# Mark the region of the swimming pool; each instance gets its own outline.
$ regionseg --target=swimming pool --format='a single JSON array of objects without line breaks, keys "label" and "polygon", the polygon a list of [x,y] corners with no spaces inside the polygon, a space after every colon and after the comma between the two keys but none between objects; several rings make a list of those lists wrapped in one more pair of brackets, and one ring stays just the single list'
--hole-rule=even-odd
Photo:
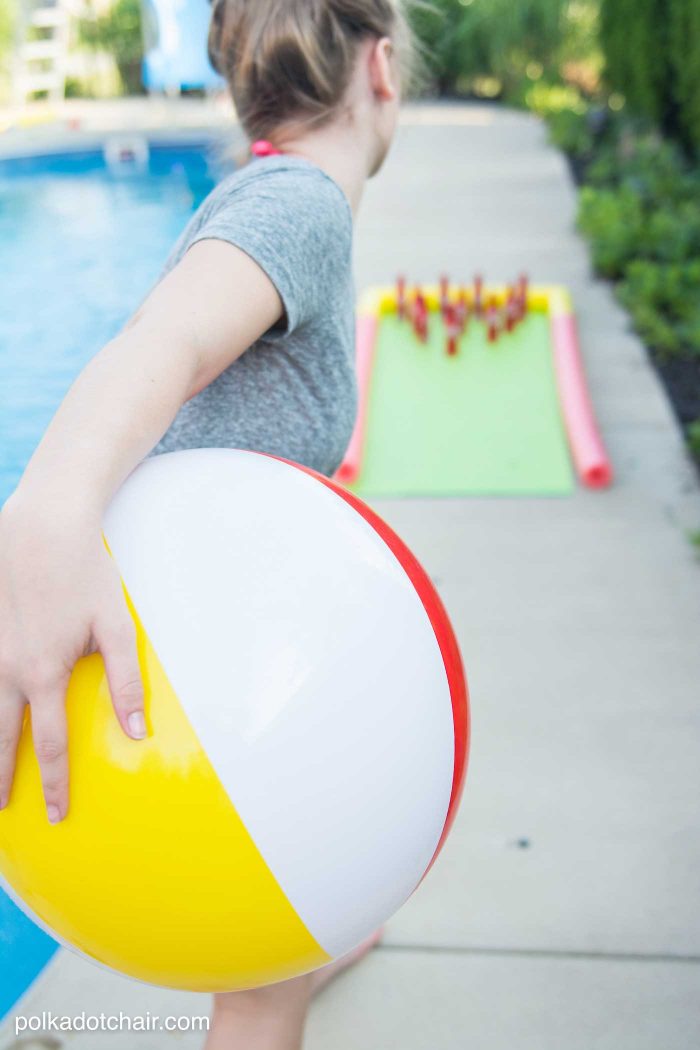
[{"label": "swimming pool", "polygon": [[[109,163],[102,148],[27,158],[0,159],[0,440],[0,505],[14,489],[27,461],[71,382],[84,364],[118,329],[140,302],[157,277],[167,254],[193,210],[227,169],[206,142],[186,146],[158,144],[139,157]],[[32,924],[0,890],[0,1019],[11,1008],[56,951],[55,942]]]},{"label": "swimming pool", "polygon": [[166,255],[194,209],[226,170],[206,142],[186,146],[161,144],[152,146],[141,160],[108,163],[101,148],[46,156],[0,160],[0,405],[0,504],[10,494],[52,415],[78,371],[120,327],[157,278]]}]

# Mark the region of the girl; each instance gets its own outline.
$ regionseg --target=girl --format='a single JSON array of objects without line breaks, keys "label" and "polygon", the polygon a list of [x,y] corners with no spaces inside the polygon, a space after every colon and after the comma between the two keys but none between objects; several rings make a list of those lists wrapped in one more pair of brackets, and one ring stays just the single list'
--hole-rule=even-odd
[{"label": "girl", "polygon": [[[49,821],[61,822],[69,807],[64,694],[72,668],[79,657],[99,649],[104,660],[115,712],[123,731],[137,741],[145,736],[142,683],[136,653],[134,628],[125,605],[119,575],[101,540],[101,517],[115,490],[144,456],[187,447],[232,446],[271,452],[331,475],[337,469],[351,434],[356,406],[351,265],[352,224],[366,179],[378,171],[389,148],[397,120],[401,64],[409,34],[396,0],[214,0],[209,41],[211,59],[228,80],[243,128],[256,144],[252,161],[220,184],[198,210],[175,247],[159,283],[121,333],[94,357],[72,386],[31,459],[19,485],[0,512],[0,809],[9,803],[16,747],[27,703]],[[292,1050],[299,1047],[310,994],[332,975],[332,969],[255,991],[217,996],[206,1050]],[[372,945],[366,944],[344,962],[353,961]]]}]

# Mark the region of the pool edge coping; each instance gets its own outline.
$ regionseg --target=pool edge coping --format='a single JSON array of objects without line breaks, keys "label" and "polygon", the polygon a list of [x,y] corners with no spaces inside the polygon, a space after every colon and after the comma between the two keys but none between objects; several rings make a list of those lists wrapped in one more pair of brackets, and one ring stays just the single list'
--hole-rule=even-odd
[{"label": "pool edge coping", "polygon": [[167,148],[225,145],[232,139],[236,124],[225,127],[214,125],[198,127],[138,128],[113,128],[102,130],[67,130],[63,128],[48,133],[43,130],[34,136],[23,133],[21,137],[23,141],[5,141],[0,135],[0,161],[26,160],[101,151],[108,140],[115,139],[146,139],[150,147]]}]

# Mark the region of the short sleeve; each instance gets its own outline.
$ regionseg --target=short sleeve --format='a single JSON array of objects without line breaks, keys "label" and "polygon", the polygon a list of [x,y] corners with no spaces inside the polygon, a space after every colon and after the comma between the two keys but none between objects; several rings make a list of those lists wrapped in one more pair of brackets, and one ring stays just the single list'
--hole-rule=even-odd
[{"label": "short sleeve", "polygon": [[352,221],[348,202],[339,187],[319,169],[315,168],[264,170],[223,194],[189,243],[212,238],[227,241],[244,251],[260,266],[276,287],[284,307],[286,322],[269,334],[288,334],[309,322],[327,303],[330,289],[346,269],[351,249]]}]

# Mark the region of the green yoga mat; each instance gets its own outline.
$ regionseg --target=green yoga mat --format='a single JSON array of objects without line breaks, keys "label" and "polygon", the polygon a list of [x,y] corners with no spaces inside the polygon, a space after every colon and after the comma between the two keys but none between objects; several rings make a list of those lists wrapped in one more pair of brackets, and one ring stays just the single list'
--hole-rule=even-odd
[{"label": "green yoga mat", "polygon": [[555,385],[548,316],[533,312],[511,333],[503,336],[494,344],[488,343],[485,324],[471,321],[454,358],[446,355],[444,324],[431,313],[428,343],[419,344],[409,324],[390,314],[381,318],[370,386],[363,463],[359,477],[351,488],[361,496],[564,495],[573,491],[573,477]]}]

